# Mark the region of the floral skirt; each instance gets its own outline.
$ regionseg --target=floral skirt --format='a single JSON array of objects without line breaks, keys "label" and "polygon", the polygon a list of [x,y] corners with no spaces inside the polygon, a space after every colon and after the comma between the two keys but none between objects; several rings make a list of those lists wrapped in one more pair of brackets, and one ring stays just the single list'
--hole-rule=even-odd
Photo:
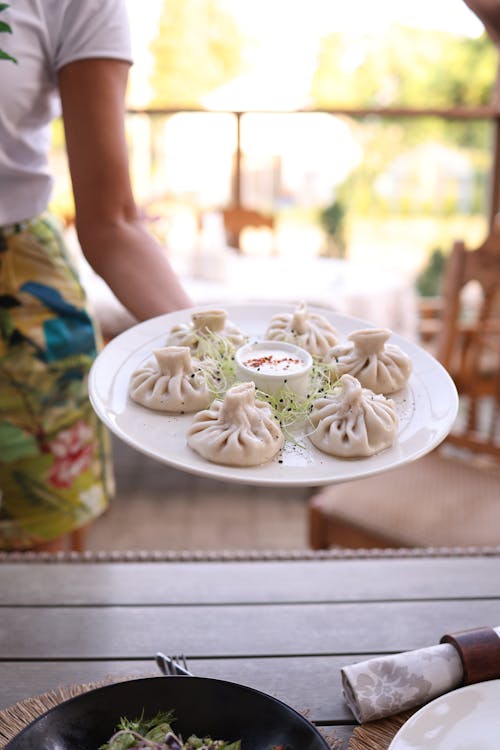
[{"label": "floral skirt", "polygon": [[37,544],[53,540],[90,522],[105,510],[113,493],[113,482],[109,436],[90,405],[87,386],[88,374],[100,344],[100,335],[86,309],[86,299],[56,223],[50,216],[44,215],[28,222],[0,229],[0,549],[27,549]]}]

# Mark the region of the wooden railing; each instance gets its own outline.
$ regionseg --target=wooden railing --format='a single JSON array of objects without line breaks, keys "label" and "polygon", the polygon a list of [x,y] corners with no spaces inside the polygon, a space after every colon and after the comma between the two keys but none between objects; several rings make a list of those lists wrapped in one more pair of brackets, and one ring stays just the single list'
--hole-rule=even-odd
[{"label": "wooden railing", "polygon": [[242,166],[241,121],[246,114],[305,114],[318,113],[362,119],[368,117],[379,117],[383,119],[414,118],[434,117],[450,121],[487,120],[493,124],[492,163],[490,175],[489,204],[488,211],[490,228],[493,224],[494,218],[500,209],[500,105],[469,106],[442,107],[347,107],[339,106],[328,108],[310,108],[286,111],[282,110],[212,110],[200,107],[176,107],[130,108],[126,111],[131,115],[140,114],[152,117],[173,115],[182,112],[225,114],[234,115],[236,131],[236,144],[233,180],[231,191],[231,204],[236,207],[242,207]]}]

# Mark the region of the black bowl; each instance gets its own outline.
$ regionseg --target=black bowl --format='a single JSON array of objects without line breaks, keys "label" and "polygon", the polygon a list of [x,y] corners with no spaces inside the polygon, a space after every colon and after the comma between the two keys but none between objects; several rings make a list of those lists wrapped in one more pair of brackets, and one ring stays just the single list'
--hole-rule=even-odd
[{"label": "black bowl", "polygon": [[155,677],[126,681],[98,688],[66,701],[41,716],[24,729],[6,746],[5,750],[96,750],[111,737],[122,717],[133,719],[143,714],[145,718],[152,718],[160,711],[174,710],[175,715],[173,730],[186,738],[192,734],[230,741],[242,739],[242,750],[270,750],[275,746],[282,746],[288,750],[328,750],[329,745],[314,726],[296,711],[279,700],[257,690],[234,683],[210,678],[176,676],[172,677]]}]

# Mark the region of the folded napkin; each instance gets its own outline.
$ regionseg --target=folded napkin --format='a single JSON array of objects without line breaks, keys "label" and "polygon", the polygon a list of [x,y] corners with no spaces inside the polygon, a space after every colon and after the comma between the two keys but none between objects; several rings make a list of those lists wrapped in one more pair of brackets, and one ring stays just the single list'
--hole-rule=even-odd
[{"label": "folded napkin", "polygon": [[[464,676],[466,671],[463,654],[450,642],[441,642],[440,644],[421,649],[373,659],[347,666],[341,669],[341,675],[344,699],[357,720],[361,723],[389,716],[424,704],[438,696],[464,684]],[[489,676],[482,679],[490,679],[494,676],[500,676],[500,660],[496,661],[500,647],[500,626],[492,629],[491,634],[496,633],[498,637],[498,646],[494,642],[489,661]],[[483,629],[463,631],[469,635],[469,642],[474,643],[473,634]],[[489,658],[483,647],[483,657]]]}]

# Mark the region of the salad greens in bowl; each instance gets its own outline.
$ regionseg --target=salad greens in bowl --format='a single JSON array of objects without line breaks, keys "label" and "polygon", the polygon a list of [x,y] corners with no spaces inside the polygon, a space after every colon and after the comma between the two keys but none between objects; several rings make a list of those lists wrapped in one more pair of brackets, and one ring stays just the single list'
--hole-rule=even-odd
[{"label": "salad greens in bowl", "polygon": [[163,750],[330,750],[329,745],[318,729],[296,710],[271,695],[240,684],[222,680],[195,676],[160,676],[128,680],[100,687],[65,701],[36,719],[7,744],[5,750]]}]

